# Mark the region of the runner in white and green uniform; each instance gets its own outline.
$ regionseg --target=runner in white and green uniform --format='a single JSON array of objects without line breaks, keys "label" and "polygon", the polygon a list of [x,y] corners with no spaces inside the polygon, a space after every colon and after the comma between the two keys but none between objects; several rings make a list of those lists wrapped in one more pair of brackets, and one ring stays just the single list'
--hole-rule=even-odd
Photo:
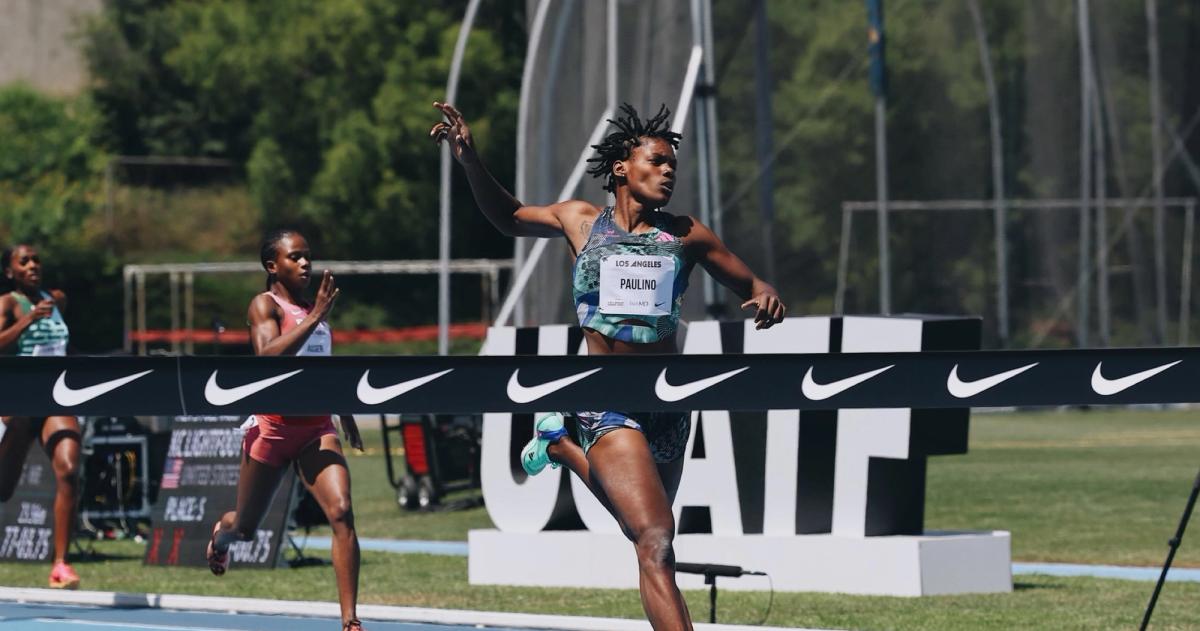
[{"label": "runner in white and green uniform", "polygon": [[[16,489],[28,451],[34,441],[39,441],[50,458],[57,482],[54,510],[54,564],[48,580],[49,587],[75,589],[79,584],[79,577],[65,559],[74,522],[74,514],[78,496],[81,433],[77,418],[72,416],[52,416],[43,418],[7,417],[0,419],[0,502],[9,500]],[[69,332],[61,312],[67,297],[60,291],[42,290],[42,270],[39,254],[33,246],[19,245],[0,254],[0,268],[13,287],[10,292],[0,296],[0,351],[23,356],[61,356],[66,354]]]},{"label": "runner in white and green uniform", "polygon": [[[45,291],[41,291],[39,303],[50,305],[50,315],[34,321],[21,332],[17,340],[16,354],[22,356],[65,356],[69,335],[69,331],[53,296]],[[11,292],[23,312],[33,313],[37,307],[23,292]]]},{"label": "runner in white and green uniform", "polygon": [[[644,120],[626,103],[619,118],[609,121],[616,129],[601,141],[589,173],[604,179],[615,203],[603,209],[585,200],[569,200],[543,206],[526,205],[506,191],[484,167],[463,116],[450,104],[434,103],[447,120],[434,125],[429,135],[437,142],[446,141],[465,171],[479,209],[498,230],[509,236],[563,237],[576,260],[573,270],[573,297],[589,355],[677,353],[676,336],[680,303],[691,269],[698,264],[743,299],[742,308],[754,308],[758,328],[768,327],[782,320],[785,309],[773,287],[756,276],[713,232],[695,217],[664,212],[675,186],[677,133],[672,131],[665,106],[654,116]],[[605,410],[601,411],[567,411],[578,419],[582,448],[565,435],[561,413],[537,419],[534,438],[522,453],[522,465],[532,476],[550,465],[563,464],[580,477],[614,516],[637,551],[643,608],[654,629],[691,629],[690,615],[674,580],[674,520],[670,507],[683,470],[683,454],[690,429],[690,413]]]}]

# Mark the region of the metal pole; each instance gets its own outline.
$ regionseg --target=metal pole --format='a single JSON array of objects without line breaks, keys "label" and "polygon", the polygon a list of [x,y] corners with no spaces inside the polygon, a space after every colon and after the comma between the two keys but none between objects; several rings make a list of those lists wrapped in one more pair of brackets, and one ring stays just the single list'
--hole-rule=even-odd
[{"label": "metal pole", "polygon": [[839,315],[844,314],[845,304],[845,295],[847,282],[850,245],[852,229],[853,212],[842,206],[842,222],[841,237],[839,245],[839,254],[835,295],[834,314]]},{"label": "metal pole", "polygon": [[123,336],[123,349],[127,354],[133,351],[131,332],[133,328],[133,277],[132,270],[128,267],[123,267],[123,309],[124,313]]},{"label": "metal pole", "polygon": [[[452,160],[449,143],[443,143],[441,149],[441,165],[439,223],[438,319],[438,355],[447,355],[449,350],[448,338],[448,329],[450,316],[450,298],[449,287],[451,179]],[[456,100],[459,78],[466,45],[480,0],[470,0],[458,34],[447,81],[446,101],[453,104]]]},{"label": "metal pole", "polygon": [[1162,113],[1160,82],[1160,68],[1156,0],[1146,0],[1145,7],[1147,22],[1147,42],[1149,57],[1151,121],[1151,142],[1154,195],[1154,227],[1157,315],[1157,331],[1159,344],[1165,344],[1167,323],[1165,239],[1164,178],[1163,152],[1161,143]]},{"label": "metal pole", "polygon": [[1187,346],[1189,342],[1190,322],[1190,310],[1192,275],[1192,263],[1194,240],[1195,204],[1189,201],[1185,210],[1185,223],[1183,239],[1183,247],[1181,267],[1181,281],[1179,327],[1180,346]]},{"label": "metal pole", "polygon": [[[702,44],[704,52],[704,61],[702,69],[704,74],[704,98],[701,105],[707,110],[704,122],[707,129],[707,150],[710,156],[709,163],[711,181],[710,192],[712,196],[712,230],[718,237],[724,238],[720,180],[717,102],[717,85],[714,41],[712,19],[712,0],[703,0],[702,5]],[[719,307],[722,303],[723,287],[717,284],[714,298]]]},{"label": "metal pole", "polygon": [[998,105],[998,92],[995,84],[986,30],[977,0],[966,0],[975,28],[985,86],[988,93],[988,106],[991,142],[991,162],[993,193],[994,250],[997,274],[997,333],[1001,348],[1009,347],[1010,333],[1008,295],[1006,215],[1003,152],[1003,143]]},{"label": "metal pole", "polygon": [[759,206],[761,226],[760,232],[764,251],[766,277],[772,282],[776,282],[773,230],[775,211],[774,207],[773,152],[773,117],[771,99],[771,78],[769,50],[769,27],[766,0],[757,0],[755,10],[755,37],[756,43],[754,72],[756,92],[756,115],[755,119],[756,145],[761,176],[759,180]]},{"label": "metal pole", "polygon": [[[702,59],[700,72],[705,76],[696,87],[693,97],[696,101],[694,123],[696,138],[696,147],[698,179],[698,209],[702,223],[713,227],[712,196],[711,190],[713,170],[709,163],[710,157],[708,146],[707,126],[705,119],[708,113],[704,105],[705,95],[707,88],[705,67],[708,63],[709,57],[703,46],[704,21],[703,16],[702,0],[691,0],[692,29],[693,41],[701,43]],[[714,279],[706,273],[703,277],[703,296],[706,314],[715,302],[716,289]]]},{"label": "metal pole", "polygon": [[886,108],[885,97],[878,96],[875,103],[876,170],[879,266],[879,274],[880,310],[882,314],[891,314],[890,260],[888,237],[889,233],[887,204],[888,196],[886,133],[885,112]]},{"label": "metal pole", "polygon": [[119,158],[111,158],[107,163],[105,167],[104,192],[105,196],[105,220],[107,233],[106,240],[109,253],[112,253],[114,246],[115,225],[114,214],[114,171],[116,162]]},{"label": "metal pole", "polygon": [[[517,121],[517,138],[514,191],[517,200],[525,200],[527,193],[528,168],[527,147],[529,140],[528,124],[531,101],[530,91],[532,87],[535,62],[551,0],[540,0],[534,13],[534,17],[529,29],[526,57],[524,62]],[[527,263],[526,243],[532,240],[515,237],[513,255],[514,264],[513,279],[517,278]],[[514,305],[514,324],[523,325],[525,321],[524,303],[518,299]]]},{"label": "metal pole", "polygon": [[1103,114],[1099,97],[1099,83],[1097,75],[1093,75],[1093,84],[1097,88],[1091,92],[1095,123],[1093,127],[1095,138],[1095,195],[1097,212],[1095,229],[1096,235],[1097,299],[1099,333],[1101,346],[1110,346],[1110,317],[1108,251],[1106,193],[1106,165]]},{"label": "metal pole", "polygon": [[185,351],[189,355],[194,354],[195,350],[194,345],[195,312],[194,297],[194,273],[189,271],[185,273],[184,277],[185,289],[184,301],[185,319],[184,323],[186,340]]},{"label": "metal pole", "polygon": [[881,314],[890,314],[892,307],[891,296],[888,212],[887,148],[886,139],[886,68],[884,18],[883,0],[867,0],[868,18],[868,48],[871,60],[870,81],[872,91],[875,96],[874,116],[876,147],[876,178],[879,275],[879,302]]},{"label": "metal pole", "polygon": [[180,351],[180,342],[177,335],[180,327],[180,319],[179,315],[180,305],[179,287],[180,283],[179,273],[169,273],[169,286],[170,290],[169,294],[170,310],[170,332],[172,353],[178,355]]},{"label": "metal pole", "polygon": [[138,272],[136,281],[137,295],[136,301],[137,303],[137,330],[139,334],[138,347],[138,355],[145,355],[147,350],[145,337],[146,329],[146,310],[147,312],[145,282],[146,278],[144,273]]},{"label": "metal pole", "polygon": [[488,271],[489,285],[489,296],[488,309],[485,320],[487,322],[491,322],[499,303],[499,272],[498,268],[494,267]]},{"label": "metal pole", "polygon": [[1081,120],[1080,137],[1080,220],[1077,291],[1077,342],[1080,347],[1088,346],[1090,306],[1089,291],[1089,278],[1091,218],[1090,206],[1091,180],[1091,147],[1092,129],[1090,31],[1088,9],[1089,0],[1077,0],[1077,12],[1079,35],[1080,63],[1080,116]]}]

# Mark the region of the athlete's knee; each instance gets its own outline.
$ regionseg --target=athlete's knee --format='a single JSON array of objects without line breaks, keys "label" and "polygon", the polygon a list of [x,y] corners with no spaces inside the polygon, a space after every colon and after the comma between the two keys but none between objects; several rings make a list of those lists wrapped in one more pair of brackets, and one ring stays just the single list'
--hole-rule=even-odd
[{"label": "athlete's knee", "polygon": [[53,467],[57,482],[60,486],[64,485],[73,487],[78,484],[79,476],[79,464],[77,458],[63,457],[56,457],[53,462]]},{"label": "athlete's knee", "polygon": [[643,529],[635,534],[635,543],[639,564],[644,568],[663,568],[672,567],[674,563],[673,528],[661,526],[654,526]]},{"label": "athlete's knee", "polygon": [[350,528],[354,528],[354,516],[350,496],[348,495],[340,495],[330,501],[324,509],[327,518],[331,526],[336,529],[341,527]]}]

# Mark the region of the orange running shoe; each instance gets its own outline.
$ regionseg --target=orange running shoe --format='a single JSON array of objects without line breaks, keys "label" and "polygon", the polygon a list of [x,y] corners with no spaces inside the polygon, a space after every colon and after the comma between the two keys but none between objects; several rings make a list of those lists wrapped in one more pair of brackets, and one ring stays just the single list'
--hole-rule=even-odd
[{"label": "orange running shoe", "polygon": [[65,562],[56,562],[49,576],[49,587],[57,589],[77,589],[80,583],[80,579],[71,566]]},{"label": "orange running shoe", "polygon": [[366,630],[362,627],[362,623],[356,618],[349,620],[343,624],[343,631],[364,631]]}]

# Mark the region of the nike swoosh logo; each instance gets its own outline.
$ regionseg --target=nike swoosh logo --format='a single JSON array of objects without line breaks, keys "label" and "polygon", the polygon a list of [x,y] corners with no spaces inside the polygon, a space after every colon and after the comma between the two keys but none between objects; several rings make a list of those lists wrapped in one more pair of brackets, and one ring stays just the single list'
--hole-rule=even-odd
[{"label": "nike swoosh logo", "polygon": [[528,403],[534,401],[583,379],[601,370],[601,367],[541,384],[529,387],[521,385],[518,378],[519,369],[513,371],[507,385],[507,396],[515,403]]},{"label": "nike swoosh logo", "polygon": [[1180,363],[1181,359],[1176,361],[1120,378],[1111,380],[1104,377],[1101,372],[1102,362],[1098,363],[1093,373],[1091,380],[1092,389],[1098,394],[1104,396],[1109,396],[1125,390],[1162,372]]},{"label": "nike swoosh logo", "polygon": [[818,384],[813,379],[813,370],[811,366],[806,373],[802,382],[802,392],[809,400],[818,401],[830,398],[872,378],[895,366],[889,365],[882,368],[842,379],[825,384]]},{"label": "nike swoosh logo", "polygon": [[659,399],[666,402],[675,402],[689,397],[699,392],[728,379],[748,369],[748,366],[706,378],[684,384],[674,385],[667,382],[666,378],[667,368],[663,369],[659,375],[655,387],[655,392]]},{"label": "nike swoosh logo", "polygon": [[1037,362],[1028,365],[969,382],[962,381],[957,374],[957,364],[953,367],[947,379],[947,389],[952,396],[962,399],[972,397],[985,391],[1011,378],[1036,366]]},{"label": "nike swoosh logo", "polygon": [[304,369],[300,369],[283,374],[231,388],[223,388],[217,382],[217,369],[212,373],[206,384],[204,394],[207,401],[212,405],[221,406],[227,405],[238,401],[300,373]]},{"label": "nike swoosh logo", "polygon": [[360,401],[367,405],[375,405],[383,403],[428,383],[454,370],[448,369],[443,371],[380,388],[372,386],[369,382],[369,370],[364,371],[357,386],[357,395]]},{"label": "nike swoosh logo", "polygon": [[148,370],[124,377],[77,389],[70,388],[65,382],[65,369],[59,376],[53,387],[52,396],[55,402],[60,405],[70,407],[84,403],[123,386],[154,371]]}]

